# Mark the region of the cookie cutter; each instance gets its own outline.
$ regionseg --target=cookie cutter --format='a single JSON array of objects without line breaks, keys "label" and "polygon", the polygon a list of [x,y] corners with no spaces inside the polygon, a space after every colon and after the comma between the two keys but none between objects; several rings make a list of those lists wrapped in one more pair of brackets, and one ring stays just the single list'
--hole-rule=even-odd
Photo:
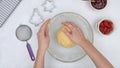
[{"label": "cookie cutter", "polygon": [[37,26],[43,22],[44,20],[43,16],[41,15],[38,9],[39,8],[34,8],[32,15],[29,21],[29,22],[35,26]]},{"label": "cookie cutter", "polygon": [[56,7],[55,2],[52,0],[45,0],[43,4],[42,3],[42,7],[43,7],[45,12],[50,12],[51,13]]}]

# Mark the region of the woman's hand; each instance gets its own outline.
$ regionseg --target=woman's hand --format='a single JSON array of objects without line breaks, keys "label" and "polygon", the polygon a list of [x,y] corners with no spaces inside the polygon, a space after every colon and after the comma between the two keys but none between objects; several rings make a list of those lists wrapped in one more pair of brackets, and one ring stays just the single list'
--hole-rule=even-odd
[{"label": "woman's hand", "polygon": [[75,24],[71,22],[63,22],[62,24],[66,26],[71,29],[72,32],[68,32],[67,29],[64,28],[63,31],[71,40],[77,44],[82,45],[82,42],[83,44],[86,40],[86,38],[85,38],[83,33],[81,29]]},{"label": "woman's hand", "polygon": [[92,44],[92,42],[91,44],[88,40],[87,42],[87,38],[86,40],[81,30],[78,26],[71,22],[63,22],[65,23],[61,23],[63,24],[71,29],[72,32],[68,32],[65,28],[63,31],[69,38],[77,44],[81,45],[84,50],[94,63],[95,63],[96,67],[97,68],[113,68],[112,64],[96,49]]},{"label": "woman's hand", "polygon": [[39,44],[38,48],[36,60],[34,66],[34,68],[44,68],[44,59],[45,53],[49,45],[50,41],[48,28],[48,24],[50,21],[50,19],[48,19],[48,20],[44,22],[44,23],[41,27],[37,35],[38,37],[38,46]]},{"label": "woman's hand", "polygon": [[38,39],[38,43],[39,47],[38,45],[38,50],[42,51],[41,52],[41,53],[45,53],[46,49],[47,49],[50,42],[49,33],[48,24],[50,21],[50,19],[46,20],[45,22],[41,27],[38,33],[37,32]]}]

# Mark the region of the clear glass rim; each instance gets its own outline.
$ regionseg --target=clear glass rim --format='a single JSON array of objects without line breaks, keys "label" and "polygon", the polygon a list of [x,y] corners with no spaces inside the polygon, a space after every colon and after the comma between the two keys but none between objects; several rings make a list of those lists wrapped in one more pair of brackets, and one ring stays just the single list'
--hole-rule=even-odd
[{"label": "clear glass rim", "polygon": [[[89,42],[93,43],[93,38],[94,40],[93,35],[93,31],[89,23],[84,17],[79,14],[72,12],[64,12],[60,13],[56,15],[52,18],[51,19],[51,20],[62,14],[69,13],[70,14],[74,14],[80,17],[85,20],[88,25],[90,29],[89,30],[91,31],[91,35],[90,38],[91,36],[91,41]],[[54,54],[52,53],[50,47],[49,49],[49,46],[47,50],[50,55],[56,59],[62,62],[69,63],[75,62],[80,60],[86,56],[86,54],[85,54],[81,57],[77,59],[70,61],[65,61],[59,58]]]}]

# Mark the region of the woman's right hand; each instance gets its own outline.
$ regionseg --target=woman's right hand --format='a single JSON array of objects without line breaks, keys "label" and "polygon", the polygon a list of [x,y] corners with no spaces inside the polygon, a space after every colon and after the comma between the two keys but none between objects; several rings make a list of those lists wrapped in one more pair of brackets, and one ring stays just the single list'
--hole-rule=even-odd
[{"label": "woman's right hand", "polygon": [[87,41],[86,38],[85,38],[83,33],[81,29],[75,24],[71,22],[65,22],[61,23],[65,26],[66,26],[71,29],[71,32],[68,32],[66,28],[63,29],[63,32],[75,43],[79,45],[81,45],[85,43]]},{"label": "woman's right hand", "polygon": [[96,49],[93,45],[91,45],[93,44],[88,41],[87,40],[84,36],[84,34],[83,34],[81,29],[75,24],[71,22],[64,22],[63,24],[71,29],[72,32],[68,32],[67,29],[64,28],[63,31],[72,41],[79,45],[81,45],[81,46],[89,57],[90,57],[93,62],[95,63],[96,67],[97,68],[114,68],[110,62]]}]

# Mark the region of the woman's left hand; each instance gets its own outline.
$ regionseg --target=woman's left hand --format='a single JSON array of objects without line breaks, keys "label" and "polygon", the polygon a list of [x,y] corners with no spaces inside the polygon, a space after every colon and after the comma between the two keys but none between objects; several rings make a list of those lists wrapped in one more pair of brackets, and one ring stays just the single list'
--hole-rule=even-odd
[{"label": "woman's left hand", "polygon": [[48,21],[47,19],[41,27],[38,33],[37,32],[38,39],[38,43],[39,47],[38,45],[38,50],[40,50],[40,52],[44,54],[46,51],[48,47],[50,42],[49,33],[48,24],[50,21],[50,19],[48,19]]}]

